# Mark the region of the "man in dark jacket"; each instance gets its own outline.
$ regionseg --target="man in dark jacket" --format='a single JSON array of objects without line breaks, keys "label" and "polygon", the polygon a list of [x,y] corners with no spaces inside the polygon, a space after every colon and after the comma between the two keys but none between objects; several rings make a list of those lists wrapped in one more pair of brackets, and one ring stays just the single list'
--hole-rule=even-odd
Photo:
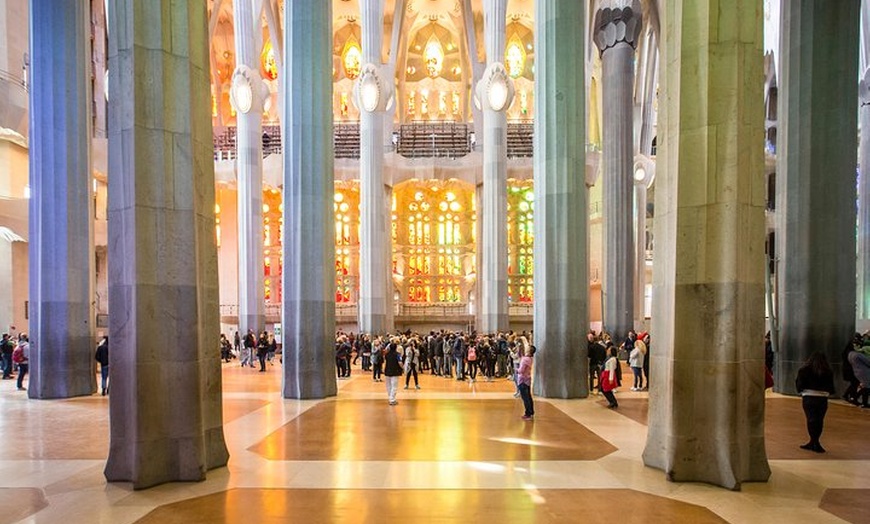
[{"label": "man in dark jacket", "polygon": [[600,381],[601,368],[606,358],[606,353],[605,349],[596,339],[594,332],[587,332],[587,337],[589,364],[589,392],[594,391],[595,383],[596,379]]},{"label": "man in dark jacket", "polygon": [[2,364],[3,374],[2,379],[12,379],[12,355],[14,348],[10,339],[8,333],[4,333],[0,342],[0,356],[2,356]]},{"label": "man in dark jacket", "polygon": [[95,355],[95,360],[100,364],[101,380],[101,394],[104,396],[108,394],[109,362],[109,357],[108,336],[105,336],[97,347]]},{"label": "man in dark jacket", "polygon": [[452,351],[452,356],[455,363],[457,380],[465,380],[464,373],[465,342],[461,334],[457,334],[454,340]]}]

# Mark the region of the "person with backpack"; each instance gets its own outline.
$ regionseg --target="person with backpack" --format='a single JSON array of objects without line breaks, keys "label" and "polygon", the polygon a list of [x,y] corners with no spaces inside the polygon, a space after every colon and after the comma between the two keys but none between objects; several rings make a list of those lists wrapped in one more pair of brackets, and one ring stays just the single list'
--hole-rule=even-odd
[{"label": "person with backpack", "polygon": [[23,384],[23,380],[29,369],[29,341],[28,336],[24,333],[20,333],[18,345],[13,351],[12,356],[12,360],[18,367],[17,390],[24,390]]},{"label": "person with backpack", "polygon": [[617,372],[620,365],[614,353],[615,346],[609,342],[606,349],[606,359],[604,365],[604,369],[599,380],[599,389],[608,401],[608,408],[613,409],[618,408],[618,403],[613,392],[618,386]]},{"label": "person with backpack", "polygon": [[482,348],[483,341],[472,341],[468,346],[466,357],[468,372],[470,383],[474,383],[476,379],[478,368],[478,351],[483,349]]}]

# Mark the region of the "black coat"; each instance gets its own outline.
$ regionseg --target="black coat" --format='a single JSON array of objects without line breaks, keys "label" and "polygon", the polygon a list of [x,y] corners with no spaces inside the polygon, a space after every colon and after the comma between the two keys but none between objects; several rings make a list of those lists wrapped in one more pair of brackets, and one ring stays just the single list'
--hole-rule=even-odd
[{"label": "black coat", "polygon": [[389,377],[394,376],[403,376],[403,370],[399,360],[399,355],[395,345],[391,344],[384,358],[385,362],[384,375]]}]

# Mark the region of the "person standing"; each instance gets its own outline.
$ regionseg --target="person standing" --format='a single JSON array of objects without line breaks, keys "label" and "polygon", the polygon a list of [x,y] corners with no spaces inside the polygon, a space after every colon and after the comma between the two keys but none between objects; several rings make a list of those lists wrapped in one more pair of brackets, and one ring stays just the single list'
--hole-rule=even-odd
[{"label": "person standing", "polygon": [[634,379],[631,391],[642,391],[643,387],[643,381],[642,372],[646,350],[645,345],[639,338],[634,344],[629,356],[629,364],[632,371]]},{"label": "person standing", "polygon": [[238,331],[236,330],[234,335],[233,344],[233,348],[237,357],[241,355],[241,339]]},{"label": "person standing", "polygon": [[257,344],[256,336],[251,328],[249,329],[244,339],[241,361],[241,367],[248,365],[253,368],[254,366],[253,360],[255,351]]},{"label": "person standing", "polygon": [[0,357],[2,357],[2,366],[3,374],[2,379],[9,379],[13,378],[12,373],[12,355],[14,348],[8,333],[4,333],[0,342]]},{"label": "person standing", "polygon": [[23,380],[29,369],[29,341],[27,336],[24,332],[19,335],[19,340],[18,345],[13,352],[12,359],[14,363],[18,365],[17,390],[24,390],[23,384]]},{"label": "person standing", "polygon": [[402,367],[399,361],[400,357],[397,348],[397,339],[392,339],[384,356],[385,365],[384,374],[386,377],[386,388],[390,405],[397,405],[396,396],[399,378],[402,374]]},{"label": "person standing", "polygon": [[532,420],[534,416],[534,406],[531,391],[531,384],[532,360],[536,351],[535,345],[531,345],[520,358],[519,368],[517,372],[517,383],[524,407],[524,414],[522,417],[523,420]]},{"label": "person standing", "polygon": [[260,335],[258,339],[257,346],[257,356],[260,366],[259,372],[266,372],[266,358],[269,351],[269,341],[267,332],[263,331]]},{"label": "person standing", "polygon": [[383,339],[379,337],[374,340],[371,356],[372,378],[374,382],[378,382],[382,381],[381,374],[382,376],[383,352]]},{"label": "person standing", "polygon": [[587,333],[587,348],[589,360],[589,392],[594,391],[595,381],[597,378],[600,385],[602,367],[606,358],[605,348],[596,339],[595,333],[591,331]]},{"label": "person standing", "polygon": [[643,366],[642,365],[643,373],[645,380],[645,384],[643,388],[644,392],[649,389],[650,372],[649,364],[650,366],[650,352],[651,348],[650,343],[650,336],[648,332],[644,332],[639,335],[639,339],[643,342],[645,348]]},{"label": "person standing", "polygon": [[95,360],[100,364],[101,382],[101,395],[104,396],[108,395],[109,385],[108,381],[109,377],[109,355],[108,336],[104,336],[97,348],[95,354]]},{"label": "person standing", "polygon": [[802,398],[802,404],[807,422],[807,430],[811,441],[799,447],[818,453],[824,453],[825,449],[820,445],[820,437],[823,431],[824,418],[828,407],[828,397],[835,393],[833,378],[833,373],[824,354],[817,351],[812,354],[806,362],[798,371],[795,383],[797,390]]},{"label": "person standing", "polygon": [[408,389],[411,376],[413,375],[416,389],[420,389],[418,378],[417,366],[418,366],[421,359],[420,353],[416,341],[413,339],[407,342],[404,357],[405,385],[404,389]]},{"label": "person standing", "polygon": [[615,410],[618,406],[613,390],[618,386],[617,375],[617,370],[619,367],[619,363],[614,353],[614,346],[611,344],[607,346],[606,359],[604,365],[604,369],[599,380],[599,388],[608,402],[608,408]]}]

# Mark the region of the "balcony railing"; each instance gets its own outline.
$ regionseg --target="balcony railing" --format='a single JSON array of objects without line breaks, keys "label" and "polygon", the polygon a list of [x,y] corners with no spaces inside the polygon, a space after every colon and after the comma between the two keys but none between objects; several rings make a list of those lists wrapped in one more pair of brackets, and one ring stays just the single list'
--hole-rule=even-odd
[{"label": "balcony railing", "polygon": [[465,303],[443,304],[398,303],[397,306],[397,316],[420,317],[434,317],[432,318],[444,317],[468,315],[468,305]]},{"label": "balcony railing", "polygon": [[532,120],[511,122],[507,124],[507,154],[508,158],[529,158],[533,157],[534,151],[534,146],[533,142],[534,136],[534,125]]},{"label": "balcony railing", "polygon": [[[335,158],[359,158],[360,154],[359,124],[335,123],[334,128],[334,152]],[[237,130],[235,126],[228,127],[222,132],[214,136],[214,160],[233,160],[237,155]],[[282,153],[282,138],[280,125],[262,125],[262,152],[264,157],[273,154]]]}]

